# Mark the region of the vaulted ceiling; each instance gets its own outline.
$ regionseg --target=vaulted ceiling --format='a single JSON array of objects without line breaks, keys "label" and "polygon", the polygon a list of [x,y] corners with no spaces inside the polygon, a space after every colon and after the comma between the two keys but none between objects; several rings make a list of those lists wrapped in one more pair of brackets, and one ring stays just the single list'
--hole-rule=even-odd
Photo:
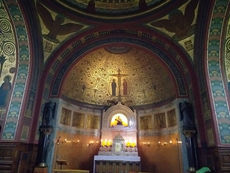
[{"label": "vaulted ceiling", "polygon": [[[188,66],[184,64],[181,56],[174,52],[173,47],[178,47],[183,53],[189,64],[192,65],[194,58],[193,54],[195,29],[196,25],[199,2],[198,0],[192,0],[188,1],[184,0],[177,1],[169,0],[110,0],[92,0],[88,1],[80,0],[57,0],[53,1],[37,0],[36,6],[41,27],[41,31],[43,40],[44,63],[49,62],[50,59],[63,59],[63,63],[71,61],[64,61],[64,57],[68,58],[65,52],[74,51],[76,47],[71,50],[67,50],[67,46],[73,44],[78,39],[83,44],[90,44],[89,41],[93,39],[100,39],[109,33],[127,33],[136,35],[144,39],[149,37],[154,43],[156,47],[162,46],[169,59],[162,61],[162,55],[154,51],[160,48],[154,49],[152,53],[129,45],[124,46],[121,38],[118,44],[114,47],[107,41],[105,46],[101,45],[95,50],[86,51],[80,58],[76,55],[77,61],[72,61],[65,73],[61,78],[62,86],[59,90],[59,95],[65,96],[73,100],[91,104],[102,105],[109,104],[107,102],[120,100],[130,105],[142,105],[158,103],[178,96],[178,86],[184,87],[182,76],[178,76],[179,72],[179,67],[173,67],[181,63],[181,67],[184,74],[189,73]],[[128,85],[128,94],[124,96],[121,93],[120,98],[113,97],[111,83],[114,78],[118,86],[118,79],[112,75],[118,74],[118,70],[127,76],[121,80],[125,79]],[[116,93],[123,91],[122,81],[116,89]],[[62,51],[64,52],[59,58],[56,53]],[[177,62],[170,61],[170,56],[174,58]],[[117,53],[113,50],[122,51],[123,49],[127,51]],[[185,91],[182,95],[186,95],[185,89],[180,89]],[[91,37],[87,34],[92,33],[92,39]],[[154,32],[154,36],[150,35]],[[158,35],[162,37],[158,39]],[[146,32],[151,34],[144,34]],[[116,36],[111,37],[116,38]]]}]

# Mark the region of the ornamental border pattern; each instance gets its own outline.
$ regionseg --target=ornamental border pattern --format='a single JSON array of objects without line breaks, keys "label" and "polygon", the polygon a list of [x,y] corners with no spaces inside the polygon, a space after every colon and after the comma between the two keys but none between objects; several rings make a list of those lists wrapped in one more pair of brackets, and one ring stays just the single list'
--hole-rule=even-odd
[{"label": "ornamental border pattern", "polygon": [[228,91],[230,91],[230,84],[229,86],[230,82],[229,84],[230,78],[230,19],[229,17],[227,24],[227,31],[225,39],[224,48],[225,46],[225,53],[224,51],[225,55],[224,53],[225,59],[224,57],[225,71],[226,75],[228,84]]},{"label": "ornamental border pattern", "polygon": [[217,124],[220,141],[221,144],[230,144],[230,117],[228,103],[226,95],[225,87],[224,86],[223,77],[221,73],[221,59],[220,54],[221,40],[221,36],[223,29],[224,20],[226,13],[226,12],[228,5],[228,1],[224,0],[216,0],[214,7],[210,25],[209,35],[207,49],[207,55],[208,81],[209,79],[208,84],[210,87],[211,92],[212,102],[214,109],[215,117],[217,121]]},{"label": "ornamental border pattern", "polygon": [[27,30],[25,26],[25,22],[23,18],[23,16],[16,0],[6,0],[5,3],[9,10],[9,14],[15,28],[16,37],[18,46],[17,55],[18,63],[17,72],[12,92],[11,99],[9,103],[9,108],[6,116],[6,120],[2,136],[2,140],[14,140],[18,124],[19,118],[21,112],[20,112],[23,100],[27,82],[29,70],[30,58],[29,41],[27,35]]}]

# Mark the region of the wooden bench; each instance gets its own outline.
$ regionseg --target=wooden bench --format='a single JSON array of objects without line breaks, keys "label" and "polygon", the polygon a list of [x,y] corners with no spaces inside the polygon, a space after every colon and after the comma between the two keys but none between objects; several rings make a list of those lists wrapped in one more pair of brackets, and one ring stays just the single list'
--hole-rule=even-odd
[{"label": "wooden bench", "polygon": [[53,172],[56,173],[89,173],[89,170],[83,170],[69,169],[54,169]]},{"label": "wooden bench", "polygon": [[130,173],[153,173],[151,172],[131,172],[133,171],[129,172]]}]

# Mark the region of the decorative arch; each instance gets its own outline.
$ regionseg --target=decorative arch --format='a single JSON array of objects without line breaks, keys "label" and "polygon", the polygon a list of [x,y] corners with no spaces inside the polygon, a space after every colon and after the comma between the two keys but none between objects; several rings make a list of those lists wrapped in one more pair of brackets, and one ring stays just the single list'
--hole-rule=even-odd
[{"label": "decorative arch", "polygon": [[178,96],[183,97],[183,96],[187,96],[186,85],[182,75],[180,72],[180,69],[177,64],[175,64],[171,58],[159,48],[155,47],[154,46],[137,39],[132,38],[128,38],[116,37],[117,38],[112,38],[99,40],[91,43],[87,45],[79,50],[77,48],[73,53],[72,51],[71,56],[67,57],[66,58],[65,62],[60,64],[59,68],[60,70],[56,75],[53,81],[52,89],[50,93],[50,96],[54,97],[59,96],[59,94],[61,87],[62,81],[64,78],[70,67],[71,67],[70,64],[75,64],[81,56],[88,52],[97,47],[100,47],[101,45],[105,45],[109,43],[125,43],[133,45],[137,45],[148,49],[159,56],[163,62],[167,65],[173,74],[174,78],[175,78],[178,89]]},{"label": "decorative arch", "polygon": [[219,137],[217,140],[218,144],[230,144],[230,128],[229,130],[230,122],[229,105],[227,100],[226,89],[222,72],[221,61],[222,53],[221,55],[222,45],[222,41],[223,43],[222,37],[224,26],[224,22],[226,19],[227,8],[229,5],[229,1],[221,0],[217,0],[215,3],[211,20],[209,32],[209,36],[207,42],[208,43],[207,48],[207,64],[206,68],[207,78],[207,83],[209,90],[212,109],[213,114],[213,118],[217,133]]},{"label": "decorative arch", "polygon": [[[54,97],[58,96],[62,80],[65,74],[73,63],[78,60],[77,58],[96,48],[107,44],[116,43],[125,43],[142,47],[149,50],[160,57],[162,61],[166,63],[169,68],[172,72],[176,80],[179,89],[178,94],[180,96],[187,96],[186,86],[184,78],[182,71],[187,72],[187,76],[189,74],[188,72],[191,71],[192,67],[190,60],[186,57],[185,52],[183,52],[181,48],[172,45],[172,42],[159,37],[158,35],[137,31],[116,30],[108,31],[95,32],[88,35],[78,37],[73,40],[69,41],[68,45],[65,45],[56,52],[49,58],[50,60],[47,64],[48,69],[45,73],[49,73],[47,77],[47,82],[50,83],[51,79],[55,79],[53,83],[52,89],[50,93],[45,94]],[[188,80],[190,83],[192,78],[190,75]],[[169,43],[163,43],[167,41]],[[187,59],[185,61],[182,59]]]},{"label": "decorative arch", "polygon": [[118,104],[111,107],[107,110],[104,113],[104,120],[102,126],[104,128],[110,128],[111,126],[111,121],[114,116],[114,115],[118,114],[122,114],[126,117],[127,121],[127,125],[130,127],[136,127],[136,117],[135,112],[132,111],[129,107],[125,106],[120,103],[118,103]]},{"label": "decorative arch", "polygon": [[[45,70],[41,77],[40,90],[38,94],[39,96],[35,111],[40,113],[41,103],[43,103],[51,97],[58,97],[59,91],[61,87],[62,82],[66,74],[73,63],[79,59],[75,58],[85,54],[96,47],[118,42],[123,43],[135,45],[142,47],[149,50],[158,55],[161,59],[169,68],[173,74],[178,88],[178,97],[189,97],[188,88],[192,89],[194,93],[193,97],[196,109],[199,124],[199,128],[201,128],[201,137],[203,132],[202,120],[200,120],[201,110],[200,106],[199,89],[197,83],[196,75],[194,71],[193,66],[188,56],[181,47],[172,42],[172,40],[166,38],[158,33],[154,33],[153,31],[143,31],[138,29],[136,30],[115,30],[91,31],[90,33],[76,36],[76,37],[71,39],[62,45],[57,51],[52,54],[46,64]],[[33,123],[37,123],[38,117],[35,118]]]},{"label": "decorative arch", "polygon": [[10,105],[8,109],[2,134],[2,140],[13,140],[15,139],[16,131],[18,126],[18,122],[21,114],[21,109],[23,101],[25,97],[25,92],[27,88],[30,68],[30,53],[29,42],[26,25],[21,11],[17,1],[13,0],[9,0],[11,1],[5,1],[8,9],[8,12],[11,18],[15,31],[15,36],[17,41],[16,43],[17,51],[15,57],[18,60],[17,73],[15,76],[14,82],[14,86],[12,86],[12,93],[11,98],[9,104]]}]

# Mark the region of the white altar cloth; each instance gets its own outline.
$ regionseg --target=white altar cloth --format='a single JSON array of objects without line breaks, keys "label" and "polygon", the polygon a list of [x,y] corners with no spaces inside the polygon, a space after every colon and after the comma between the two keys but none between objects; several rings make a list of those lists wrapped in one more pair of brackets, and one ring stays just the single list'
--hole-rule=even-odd
[{"label": "white altar cloth", "polygon": [[132,156],[116,155],[95,155],[94,158],[93,173],[95,173],[95,167],[96,163],[94,162],[99,161],[112,161],[127,162],[140,162],[140,157],[138,156]]},{"label": "white altar cloth", "polygon": [[124,161],[128,162],[126,161],[135,162],[140,162],[140,157],[138,156],[130,156],[114,155],[109,156],[107,155],[95,155],[94,157],[94,161],[100,160],[101,161]]}]

